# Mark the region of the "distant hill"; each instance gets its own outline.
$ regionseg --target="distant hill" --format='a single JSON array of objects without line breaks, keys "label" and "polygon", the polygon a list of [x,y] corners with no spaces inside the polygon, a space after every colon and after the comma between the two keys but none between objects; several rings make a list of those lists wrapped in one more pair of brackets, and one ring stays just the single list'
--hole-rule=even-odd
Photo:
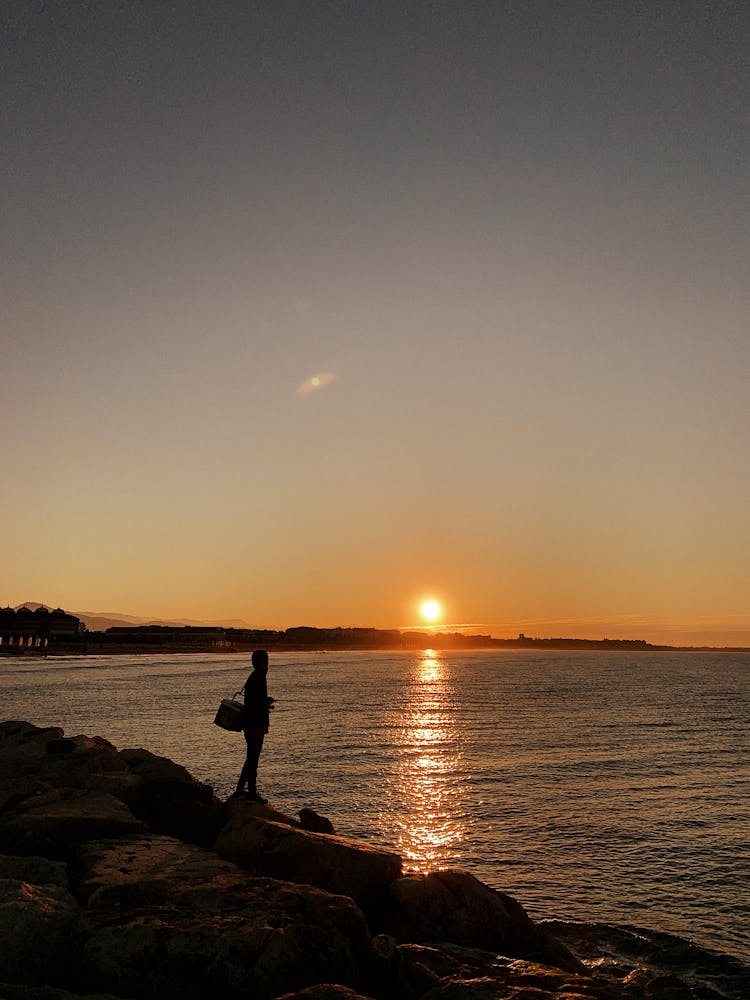
[{"label": "distant hill", "polygon": [[[188,625],[203,627],[207,626],[235,628],[252,628],[247,622],[237,619],[226,619],[215,621],[205,621],[186,618],[182,619],[162,619],[128,615],[123,613],[113,612],[68,611],[81,620],[90,631],[104,631],[111,627],[124,627],[138,625],[162,625],[176,627]],[[25,607],[33,611],[41,607],[45,607],[51,611],[52,607],[35,602],[29,601],[18,605],[15,610]]]}]

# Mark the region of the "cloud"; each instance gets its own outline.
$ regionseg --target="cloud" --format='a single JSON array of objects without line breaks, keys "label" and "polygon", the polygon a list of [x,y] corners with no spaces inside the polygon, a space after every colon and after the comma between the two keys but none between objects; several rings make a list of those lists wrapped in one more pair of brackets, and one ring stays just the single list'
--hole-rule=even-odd
[{"label": "cloud", "polygon": [[297,395],[305,395],[325,388],[331,384],[335,379],[334,373],[330,372],[323,372],[314,374],[305,380],[296,390]]}]

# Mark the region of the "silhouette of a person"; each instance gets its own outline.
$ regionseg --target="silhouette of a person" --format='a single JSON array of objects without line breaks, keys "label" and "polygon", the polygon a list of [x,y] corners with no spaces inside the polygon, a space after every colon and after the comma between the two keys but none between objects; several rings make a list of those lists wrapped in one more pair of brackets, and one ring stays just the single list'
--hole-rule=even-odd
[{"label": "silhouette of a person", "polygon": [[269,729],[269,716],[275,700],[267,695],[268,653],[264,650],[257,650],[252,653],[251,660],[253,669],[247,679],[244,689],[244,707],[243,732],[247,747],[247,755],[239,779],[236,794],[243,794],[247,784],[247,797],[251,800],[264,804],[268,801],[259,795],[256,788],[258,763],[265,736]]}]

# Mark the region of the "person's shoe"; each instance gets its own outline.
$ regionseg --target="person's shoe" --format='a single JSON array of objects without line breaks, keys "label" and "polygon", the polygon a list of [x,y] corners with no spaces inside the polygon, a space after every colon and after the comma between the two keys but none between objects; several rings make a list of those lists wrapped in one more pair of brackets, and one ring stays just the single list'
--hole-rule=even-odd
[{"label": "person's shoe", "polygon": [[263,805],[267,804],[268,800],[259,795],[257,792],[253,793],[250,792],[246,793],[249,800]]}]

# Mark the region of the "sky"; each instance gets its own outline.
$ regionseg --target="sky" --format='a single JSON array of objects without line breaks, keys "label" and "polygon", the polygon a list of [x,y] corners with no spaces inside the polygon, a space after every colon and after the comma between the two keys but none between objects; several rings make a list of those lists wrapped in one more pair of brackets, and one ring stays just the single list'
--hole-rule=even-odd
[{"label": "sky", "polygon": [[8,2],[0,7],[1,390],[0,605],[36,601],[72,610],[246,622],[255,626],[413,626],[427,597],[441,602],[440,624],[503,635],[630,637],[662,642],[750,644],[749,275],[748,127],[750,8],[743,2],[368,2],[357,0]]}]

